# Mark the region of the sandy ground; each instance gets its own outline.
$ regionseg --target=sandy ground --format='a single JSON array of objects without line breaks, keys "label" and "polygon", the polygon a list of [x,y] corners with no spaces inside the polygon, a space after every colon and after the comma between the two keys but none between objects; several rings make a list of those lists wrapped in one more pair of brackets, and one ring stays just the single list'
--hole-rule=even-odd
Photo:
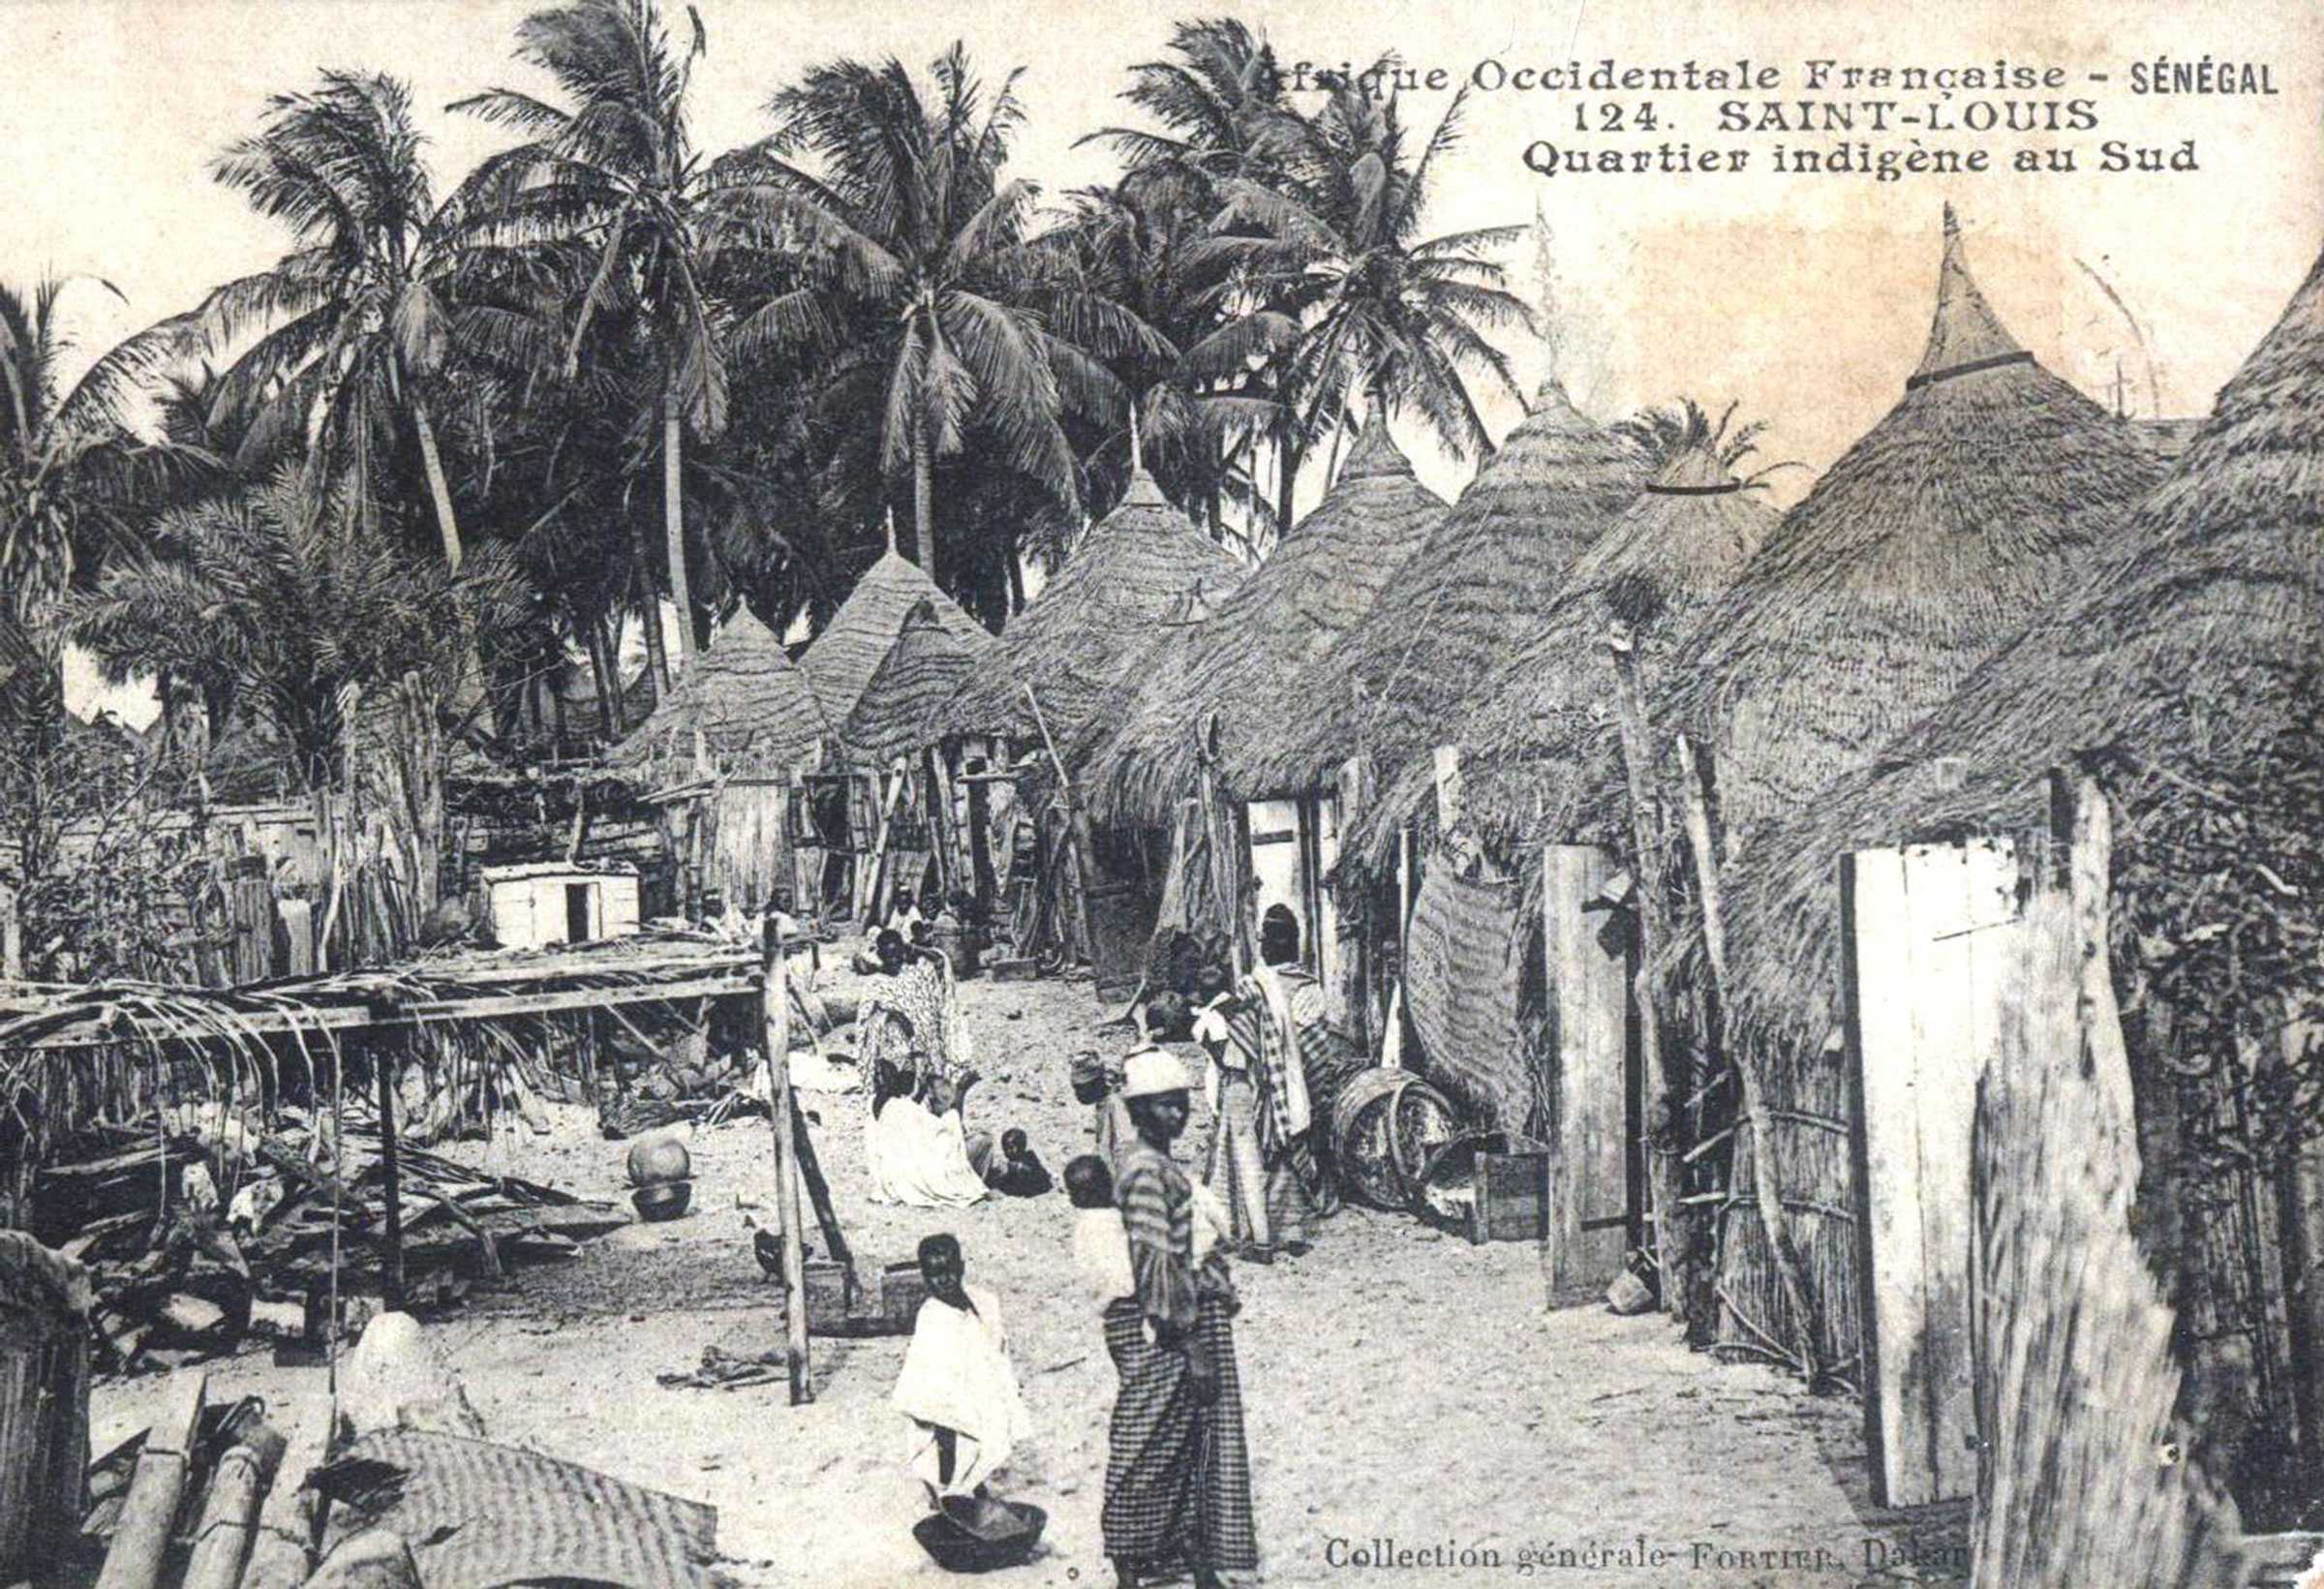
[{"label": "sandy ground", "polygon": [[[1306,1257],[1237,1271],[1246,1305],[1237,1327],[1267,1584],[1468,1585],[1539,1577],[1575,1585],[1887,1583],[1960,1575],[1940,1561],[1965,1543],[1959,1508],[1901,1515],[1872,1509],[1856,1404],[1810,1397],[1769,1371],[1697,1356],[1662,1319],[1621,1319],[1597,1306],[1546,1311],[1538,1251],[1522,1242],[1476,1247],[1401,1217],[1348,1210]],[[780,1345],[781,1321],[753,1257],[739,1200],[772,1206],[770,1126],[761,1117],[692,1134],[695,1206],[682,1221],[629,1227],[433,1327],[493,1436],[719,1508],[720,1544],[739,1582],[872,1589],[943,1580],[909,1534],[923,1495],[905,1470],[903,1422],[887,1402],[904,1347],[901,1339],[815,1340],[813,1404],[793,1409],[780,1383],[729,1390],[659,1388],[657,1372],[693,1367],[706,1344],[754,1352]],[[1061,1194],[940,1212],[874,1207],[864,1200],[861,1094],[808,1096],[841,1221],[868,1273],[940,1228],[963,1239],[971,1279],[1000,1294],[1036,1434],[995,1486],[1051,1512],[1043,1552],[1026,1566],[989,1577],[997,1589],[1111,1582],[1097,1526],[1114,1376],[1094,1317],[1070,1298],[1069,1209]],[[968,1103],[972,1127],[1024,1126],[1053,1172],[1090,1142],[1088,1111],[1071,1102],[1066,1063],[1105,1018],[1086,983],[972,983],[962,990],[987,1082]],[[515,1128],[461,1153],[588,1195],[622,1198],[625,1144],[604,1143],[577,1109],[546,1139]],[[324,1420],[325,1376],[252,1355],[209,1365],[213,1396],[260,1393],[311,1442]],[[100,1452],[152,1420],[168,1381],[150,1377],[97,1387],[93,1437]],[[849,993],[853,982],[827,949],[824,986]]]}]

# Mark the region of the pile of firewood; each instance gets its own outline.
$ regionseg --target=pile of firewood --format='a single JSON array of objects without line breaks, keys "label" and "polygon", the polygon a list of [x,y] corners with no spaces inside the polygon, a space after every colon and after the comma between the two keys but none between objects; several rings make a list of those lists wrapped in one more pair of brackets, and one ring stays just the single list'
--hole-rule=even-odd
[{"label": "pile of firewood", "polygon": [[[210,1109],[185,1109],[124,1127],[92,1128],[52,1155],[36,1176],[27,1224],[38,1239],[89,1267],[97,1299],[94,1322],[101,1365],[171,1367],[228,1350],[251,1333],[290,1340],[316,1340],[326,1325],[335,1254],[341,1299],[379,1294],[387,1285],[386,1170],[376,1127],[348,1122],[343,1153],[332,1146],[331,1121],[286,1109],[271,1125]],[[402,1289],[413,1306],[458,1299],[474,1284],[501,1281],[511,1265],[571,1256],[582,1242],[628,1222],[624,1212],[518,1176],[489,1175],[407,1146],[397,1153]]]}]

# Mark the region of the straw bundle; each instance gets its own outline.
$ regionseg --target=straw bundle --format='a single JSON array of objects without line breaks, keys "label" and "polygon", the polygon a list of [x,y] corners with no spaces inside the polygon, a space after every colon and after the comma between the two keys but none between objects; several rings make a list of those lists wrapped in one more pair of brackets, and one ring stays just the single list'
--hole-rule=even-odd
[{"label": "straw bundle", "polygon": [[1023,690],[1032,688],[1050,733],[1061,750],[1077,738],[1105,692],[1150,641],[1153,630],[1185,594],[1198,589],[1215,600],[1241,583],[1246,570],[1168,503],[1149,474],[1137,469],[1121,504],[1091,531],[1043,591],[1011,622],[1001,640],[1002,665],[977,669],[943,716],[945,733],[1034,737],[1039,731]]},{"label": "straw bundle", "polygon": [[1399,569],[1442,521],[1448,506],[1417,479],[1378,412],[1366,423],[1328,494],[1208,622],[1131,671],[1136,688],[1087,764],[1085,779],[1099,822],[1165,825],[1174,804],[1194,786],[1200,725],[1216,715],[1226,782],[1241,800],[1305,791],[1268,784],[1267,753],[1307,708],[1299,691],[1307,669],[1360,622]]},{"label": "straw bundle", "polygon": [[1340,764],[1361,751],[1371,757],[1382,787],[1449,735],[1469,691],[1536,629],[1570,570],[1643,486],[1648,461],[1635,442],[1601,428],[1575,410],[1555,380],[1543,383],[1533,413],[1508,438],[1421,549],[1342,642],[1300,676],[1276,745],[1261,749],[1243,775],[1253,787],[1308,789],[1334,777]]},{"label": "straw bundle", "polygon": [[979,650],[945,626],[932,601],[924,598],[912,607],[892,646],[855,703],[840,734],[842,745],[849,756],[871,766],[882,768],[937,742],[942,711],[979,662]]},{"label": "straw bundle", "polygon": [[729,775],[782,776],[811,761],[830,730],[815,694],[803,671],[790,661],[779,638],[746,608],[739,610],[643,724],[609,752],[608,761],[617,768],[683,779],[692,770],[698,730],[719,769]]},{"label": "straw bundle", "polygon": [[1832,467],[1682,643],[1662,703],[1670,727],[1690,731],[1713,748],[1729,834],[1797,811],[1810,796],[1942,703],[1971,670],[2083,575],[2164,471],[2158,455],[2128,426],[2040,367],[2004,330],[1969,274],[1957,222],[1948,206],[1935,316],[1926,352],[1901,402]]},{"label": "straw bundle", "polygon": [[[1575,565],[1537,638],[1498,669],[1465,715],[1453,739],[1462,751],[1462,820],[1496,850],[1519,842],[1628,842],[1627,809],[1607,798],[1621,789],[1609,634],[1618,621],[1636,637],[1646,677],[1659,676],[1685,623],[1728,584],[1773,530],[1778,515],[1700,441],[1679,452]],[[1432,794],[1433,765],[1415,760],[1382,800],[1367,836],[1382,843]]]},{"label": "straw bundle", "polygon": [[895,643],[908,615],[923,601],[930,605],[938,626],[982,658],[994,655],[996,639],[937,587],[919,565],[902,557],[895,548],[892,536],[884,553],[861,578],[828,625],[809,646],[800,662],[830,722],[842,725]]}]

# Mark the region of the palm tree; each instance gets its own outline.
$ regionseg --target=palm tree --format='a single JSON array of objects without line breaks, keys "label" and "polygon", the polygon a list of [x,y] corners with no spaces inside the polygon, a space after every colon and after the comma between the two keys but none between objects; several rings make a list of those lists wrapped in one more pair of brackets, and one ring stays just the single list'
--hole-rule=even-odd
[{"label": "palm tree", "polygon": [[717,246],[719,195],[689,138],[687,104],[692,67],[708,46],[697,13],[688,48],[674,54],[653,0],[573,0],[530,15],[518,28],[517,57],[549,73],[571,102],[565,107],[512,89],[495,88],[452,107],[529,134],[532,141],[484,163],[464,187],[474,233],[512,242],[588,242],[594,259],[565,347],[568,374],[577,370],[594,324],[607,313],[634,307],[641,331],[659,351],[656,403],[659,427],[663,520],[672,597],[680,613],[681,665],[691,667],[696,614],[686,558],[683,468],[686,430],[715,438],[727,423],[728,375],[719,314],[702,280],[707,254]]},{"label": "palm tree", "polygon": [[[74,346],[58,313],[65,289],[74,278],[46,278],[26,292],[0,282],[0,582],[18,620],[32,620],[70,588],[93,583],[109,556],[131,543],[139,503],[215,469],[217,459],[199,449],[141,435],[150,384],[199,342],[195,326],[182,316],[139,332],[105,353],[74,382],[64,378]],[[120,298],[109,283],[95,283]]]},{"label": "palm tree", "polygon": [[1415,159],[1394,97],[1378,98],[1350,86],[1334,88],[1312,116],[1282,112],[1269,118],[1263,146],[1276,172],[1269,183],[1238,175],[1219,179],[1224,203],[1208,252],[1264,285],[1269,297],[1301,320],[1302,334],[1277,378],[1286,412],[1280,445],[1280,512],[1288,523],[1298,470],[1313,443],[1344,423],[1353,400],[1415,412],[1454,458],[1490,451],[1490,441],[1470,395],[1463,370],[1481,371],[1521,403],[1505,356],[1483,333],[1489,328],[1531,327],[1532,316],[1489,253],[1523,236],[1522,226],[1492,227],[1422,239],[1421,233],[1437,160],[1458,141],[1466,93],[1457,96]]},{"label": "palm tree", "polygon": [[1264,179],[1268,172],[1266,128],[1286,107],[1272,47],[1238,18],[1203,18],[1175,25],[1166,59],[1133,66],[1131,83],[1121,96],[1158,120],[1165,132],[1109,126],[1079,140],[1110,143],[1132,173],[1165,169],[1206,185],[1230,175]]},{"label": "palm tree", "polygon": [[[1117,414],[1120,385],[1099,360],[1134,351],[1168,353],[1163,338],[1072,274],[1044,272],[1045,260],[1027,245],[1037,188],[1000,175],[1022,112],[1011,75],[988,101],[958,43],[932,65],[934,93],[926,97],[902,63],[844,60],[817,67],[769,104],[775,135],[722,162],[723,176],[750,190],[764,219],[792,227],[809,245],[809,281],[771,298],[736,327],[737,351],[778,352],[831,369],[827,391],[835,403],[875,413],[883,474],[911,471],[915,556],[938,577],[934,485],[937,459],[963,451],[972,427],[996,448],[1000,464],[1078,506],[1077,463],[1060,420],[1065,413]],[[812,156],[819,175],[793,162]]]},{"label": "palm tree", "polygon": [[463,249],[451,237],[454,210],[438,208],[412,117],[409,87],[391,76],[330,73],[314,92],[272,96],[260,133],[232,143],[212,165],[218,181],[245,195],[256,209],[289,224],[298,244],[271,268],[216,290],[204,310],[222,340],[261,332],[220,378],[219,404],[250,410],[245,443],[257,458],[310,440],[337,466],[352,469],[365,512],[370,511],[383,456],[392,454],[402,416],[413,434],[445,563],[458,569],[465,554],[431,402],[456,365],[471,395],[481,391],[479,359],[491,355],[530,362],[542,357],[543,326],[536,317],[489,301],[462,301],[462,290],[508,261]]}]

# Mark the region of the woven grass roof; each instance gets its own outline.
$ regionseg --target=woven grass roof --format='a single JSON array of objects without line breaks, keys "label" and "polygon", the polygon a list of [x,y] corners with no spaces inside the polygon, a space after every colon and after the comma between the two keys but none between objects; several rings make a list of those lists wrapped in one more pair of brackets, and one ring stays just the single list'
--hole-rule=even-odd
[{"label": "woven grass roof", "polygon": [[2089,570],[2167,466],[2132,428],[2041,367],[2009,336],[1970,276],[1957,222],[1947,206],[1935,315],[1927,350],[1898,405],[1833,465],[1685,639],[1670,674],[1667,727],[1687,729],[1714,749],[1726,820],[1732,834],[1782,816],[1942,702],[1970,671]]},{"label": "woven grass roof", "polygon": [[745,607],[728,622],[645,721],[608,753],[609,764],[627,771],[666,778],[690,777],[694,762],[696,729],[700,730],[715,764],[726,774],[780,778],[811,761],[832,731],[803,669],[791,661],[778,636]]},{"label": "woven grass roof", "polygon": [[1269,754],[1286,723],[1299,721],[1302,677],[1360,620],[1449,511],[1446,504],[1420,482],[1378,413],[1367,422],[1326,496],[1210,619],[1131,671],[1139,687],[1110,724],[1109,740],[1090,759],[1081,776],[1099,821],[1159,825],[1195,779],[1197,740],[1206,718],[1217,715],[1224,780],[1240,799],[1266,798],[1280,791],[1267,784]]},{"label": "woven grass roof", "polygon": [[995,655],[996,639],[937,587],[919,565],[902,556],[891,542],[881,557],[864,573],[829,624],[809,646],[800,661],[830,723],[844,723],[899,636],[907,617],[921,601],[929,602],[940,626],[981,657]]},{"label": "woven grass roof", "polygon": [[[1621,788],[1614,670],[1608,642],[1618,620],[1633,636],[1646,681],[1661,676],[1687,623],[1723,591],[1772,532],[1780,517],[1760,493],[1734,476],[1708,446],[1697,444],[1678,453],[1577,563],[1536,638],[1502,664],[1466,712],[1452,741],[1461,749],[1462,820],[1495,847],[1530,842],[1627,842],[1628,807],[1607,797]],[[1432,757],[1413,761],[1379,804],[1363,834],[1391,836],[1434,791]]]},{"label": "woven grass roof", "polygon": [[857,700],[839,736],[849,757],[879,768],[935,743],[941,738],[942,713],[979,660],[981,651],[945,626],[932,602],[924,598],[910,609],[893,645]]},{"label": "woven grass roof", "polygon": [[[1972,674],[1933,716],[1887,748],[1877,763],[1838,781],[1815,800],[1802,820],[1768,834],[1731,889],[1739,1018],[1752,1029],[1819,1041],[1833,1018],[1839,963],[1838,857],[1859,847],[2043,829],[2046,770],[2089,752],[2098,755],[2125,843],[2195,789],[2248,794],[2324,757],[2316,727],[2324,701],[2316,665],[2324,651],[2324,259],[2318,260],[2280,320],[2228,384],[2171,476],[2145,501],[2093,576]],[[2170,889],[2256,887],[2244,879],[2171,877],[2168,856],[2149,860]],[[2267,858],[2269,835],[2252,830],[2241,843],[2255,862]]]},{"label": "woven grass roof", "polygon": [[1153,630],[1188,592],[1199,590],[1214,602],[1240,584],[1247,570],[1167,502],[1150,475],[1139,468],[1118,506],[1092,529],[1043,590],[1010,623],[1000,640],[1002,665],[979,668],[945,713],[946,732],[1034,737],[1039,729],[1023,694],[1028,686],[1061,752],[1078,739],[1102,696],[1153,639]]},{"label": "woven grass roof", "polygon": [[1238,764],[1242,786],[1280,791],[1316,787],[1361,749],[1369,754],[1384,788],[1407,763],[1444,738],[1471,691],[1505,656],[1533,635],[1574,565],[1642,487],[1648,463],[1638,446],[1580,414],[1555,380],[1544,382],[1527,418],[1514,430],[1426,540],[1341,642],[1305,670],[1286,696],[1277,738]]}]

